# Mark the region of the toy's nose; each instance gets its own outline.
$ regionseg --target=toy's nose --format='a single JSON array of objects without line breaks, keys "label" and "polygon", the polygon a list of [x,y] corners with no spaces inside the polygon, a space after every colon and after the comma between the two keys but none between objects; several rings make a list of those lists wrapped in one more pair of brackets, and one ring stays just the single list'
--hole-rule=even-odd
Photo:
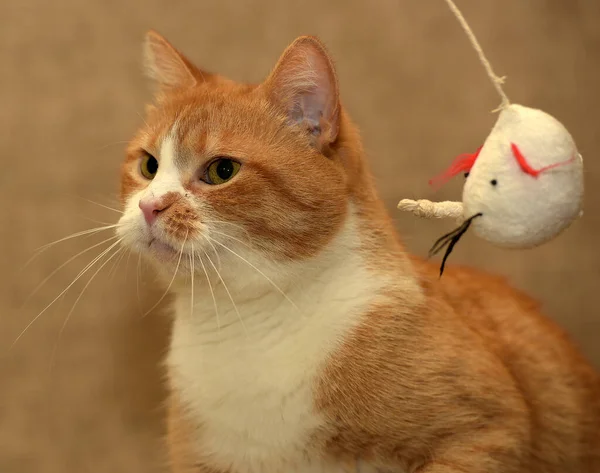
[{"label": "toy's nose", "polygon": [[159,215],[173,205],[177,201],[180,196],[179,194],[170,193],[160,197],[150,196],[140,199],[139,206],[144,216],[145,221],[148,225],[152,225],[156,220]]}]

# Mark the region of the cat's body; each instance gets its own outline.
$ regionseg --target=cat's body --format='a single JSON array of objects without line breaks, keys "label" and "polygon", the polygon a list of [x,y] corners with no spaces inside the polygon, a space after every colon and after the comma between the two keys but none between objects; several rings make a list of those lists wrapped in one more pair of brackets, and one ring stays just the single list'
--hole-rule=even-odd
[{"label": "cat's body", "polygon": [[[174,473],[318,473],[350,471],[525,473],[595,473],[600,471],[600,384],[598,376],[558,328],[540,316],[536,304],[492,277],[466,269],[449,269],[440,281],[435,268],[407,256],[375,191],[356,130],[339,104],[335,76],[329,59],[317,40],[303,37],[288,49],[269,78],[258,86],[241,85],[198,71],[157,34],[149,35],[150,70],[164,87],[156,106],[150,109],[146,126],[133,141],[124,167],[123,196],[126,210],[119,230],[127,245],[150,254],[175,292],[174,328],[167,362],[171,392],[169,403],[169,444]],[[238,168],[221,156],[240,159]]]},{"label": "cat's body", "polygon": [[332,242],[336,247],[330,256],[317,259],[312,267],[290,287],[285,288],[286,299],[250,269],[239,268],[239,276],[257,279],[264,292],[258,297],[253,293],[259,289],[237,290],[236,284],[228,285],[243,321],[242,325],[222,285],[215,285],[220,328],[215,317],[210,292],[204,289],[201,294],[202,305],[190,315],[190,294],[183,294],[177,298],[175,323],[168,363],[172,382],[180,402],[189,407],[193,419],[202,419],[203,426],[196,441],[200,444],[206,442],[205,448],[218,463],[233,471],[310,471],[333,471],[318,463],[310,468],[304,458],[306,448],[315,432],[326,427],[326,417],[314,410],[314,387],[324,363],[372,304],[373,296],[392,282],[371,276],[360,259],[355,231],[350,224],[346,234]]}]

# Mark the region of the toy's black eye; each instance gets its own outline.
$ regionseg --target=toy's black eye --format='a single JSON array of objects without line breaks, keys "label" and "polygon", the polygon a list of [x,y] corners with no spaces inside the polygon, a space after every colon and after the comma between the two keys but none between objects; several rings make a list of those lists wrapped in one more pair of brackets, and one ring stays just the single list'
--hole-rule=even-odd
[{"label": "toy's black eye", "polygon": [[496,179],[492,179],[490,182],[490,183],[492,186],[496,186],[497,185],[497,181]]},{"label": "toy's black eye", "polygon": [[464,173],[464,177],[467,178],[468,177],[470,173],[469,172],[465,172],[467,173]]}]

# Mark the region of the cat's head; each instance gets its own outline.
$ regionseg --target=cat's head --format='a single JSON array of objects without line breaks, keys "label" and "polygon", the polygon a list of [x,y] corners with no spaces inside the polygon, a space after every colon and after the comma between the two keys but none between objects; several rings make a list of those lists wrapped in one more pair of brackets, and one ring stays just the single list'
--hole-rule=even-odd
[{"label": "cat's head", "polygon": [[349,126],[340,105],[337,79],[331,59],[322,44],[314,37],[300,37],[287,48],[268,77],[258,85],[241,84],[197,68],[160,35],[151,31],[146,38],[145,60],[148,72],[158,86],[154,103],[148,107],[144,123],[131,142],[122,168],[121,193],[124,210],[118,231],[124,245],[141,253],[172,274],[176,266],[187,269],[196,257],[196,270],[203,271],[198,263],[211,264],[218,258],[263,257],[270,261],[294,261],[312,257],[324,248],[342,228],[347,217],[351,188],[348,170],[349,162]]}]

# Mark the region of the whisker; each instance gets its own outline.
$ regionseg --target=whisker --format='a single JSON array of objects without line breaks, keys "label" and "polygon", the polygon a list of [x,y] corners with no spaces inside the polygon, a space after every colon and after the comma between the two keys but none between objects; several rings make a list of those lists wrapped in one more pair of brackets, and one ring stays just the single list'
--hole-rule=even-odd
[{"label": "whisker", "polygon": [[144,118],[140,112],[137,112],[138,115],[142,120],[148,129],[149,128],[150,128],[149,124],[148,123],[145,118]]},{"label": "whisker", "polygon": [[215,255],[217,259],[217,264],[219,268],[219,270],[222,266],[220,256],[211,240],[205,237],[205,239],[212,248]]},{"label": "whisker", "polygon": [[125,213],[122,211],[106,205],[102,204],[86,198],[80,197],[79,198],[95,205],[97,205],[104,208],[120,214],[121,214]]},{"label": "whisker", "polygon": [[138,261],[136,271],[136,292],[138,304],[138,308],[141,316],[142,315],[143,315],[141,299],[140,290],[140,284],[141,262],[141,253],[138,253]]},{"label": "whisker", "polygon": [[122,204],[120,197],[115,194],[116,195],[102,195],[98,197],[102,197],[105,202],[106,200],[108,205],[113,206],[114,209],[119,209]]},{"label": "whisker", "polygon": [[84,215],[78,215],[78,217],[79,217],[93,223],[104,225],[113,225],[109,222],[107,222],[90,218]]},{"label": "whisker", "polygon": [[39,251],[62,242],[81,236],[84,236],[90,234],[98,233],[102,231],[111,229],[116,228],[119,224],[112,224],[90,229],[83,230],[59,239],[49,243],[43,245],[35,249],[34,251]]},{"label": "whisker", "polygon": [[103,227],[93,228],[79,232],[73,234],[52,242],[44,245],[34,250],[32,255],[25,263],[21,268],[20,271],[24,271],[32,262],[51,247],[65,241],[82,236],[93,235],[102,231],[117,227],[119,225],[110,225]]},{"label": "whisker", "polygon": [[118,141],[116,142],[110,143],[97,148],[96,147],[96,151],[102,151],[110,147],[118,145],[128,144],[130,142],[126,141]]},{"label": "whisker", "polygon": [[456,244],[460,239],[465,232],[467,231],[470,224],[470,220],[469,223],[458,233],[452,238],[449,244],[443,257],[442,262],[440,268],[440,279],[443,274],[445,267],[446,262],[453,249]]},{"label": "whisker", "polygon": [[112,281],[116,272],[124,257],[126,253],[125,251],[122,251],[120,257],[116,259],[111,268],[108,275],[109,277],[109,281]]},{"label": "whisker", "polygon": [[193,317],[194,305],[194,272],[193,243],[191,246],[191,252],[189,255],[190,266],[191,288],[190,314],[190,317]]},{"label": "whisker", "polygon": [[77,258],[87,252],[101,245],[117,238],[117,235],[107,239],[90,247],[87,248],[73,256],[68,259],[57,268],[54,270],[28,295],[23,304],[24,307],[28,300],[36,294],[41,287],[59,271],[64,267]]},{"label": "whisker", "polygon": [[131,258],[132,252],[131,248],[128,252],[128,254],[126,262],[126,266],[125,270],[127,274],[128,273],[130,260]]},{"label": "whisker", "polygon": [[72,307],[65,318],[57,337],[53,350],[50,363],[50,367],[52,368],[58,345],[67,324],[79,301],[82,297],[84,293],[94,279],[97,275],[104,267],[110,260],[120,253],[122,256],[125,252],[125,248],[119,248],[103,262],[100,266],[92,275],[85,285],[76,299]]},{"label": "whisker", "polygon": [[299,310],[295,303],[289,298],[285,292],[278,287],[274,282],[259,269],[254,265],[234,251],[225,245],[209,236],[206,237],[209,238],[215,243],[222,247],[234,255],[254,269],[268,281],[296,310]]},{"label": "whisker", "polygon": [[39,313],[35,316],[17,337],[8,350],[12,349],[15,345],[31,326],[65,293],[80,279],[82,275],[86,273],[91,267],[105,255],[121,242],[121,239],[119,239],[108,248],[102,251],[100,255],[96,257],[82,270],[80,272],[70,284],[57,296]]},{"label": "whisker", "polygon": [[461,230],[464,224],[455,229],[447,233],[436,240],[429,251],[428,256],[431,257],[435,255],[451,241]]},{"label": "whisker", "polygon": [[209,255],[203,249],[203,251],[207,258],[209,262],[212,266],[223,285],[224,288],[232,304],[245,333],[247,337],[248,336],[247,332],[246,327],[240,314],[237,306],[223,278],[212,261]]},{"label": "whisker", "polygon": [[167,295],[177,275],[178,271],[181,261],[185,244],[188,236],[189,231],[190,230],[186,231],[186,236],[182,244],[181,249],[176,267],[172,278],[166,290],[158,301],[145,313],[144,313],[142,317],[145,317],[157,307]]},{"label": "whisker", "polygon": [[215,230],[211,230],[211,234],[212,233],[218,234],[233,240],[245,246],[250,249],[253,249],[251,245],[237,238],[227,234]]},{"label": "whisker", "polygon": [[241,230],[244,234],[245,233],[248,238],[251,238],[251,236],[247,229],[245,228],[241,225],[236,223],[219,220],[213,219],[203,219],[204,222],[225,225],[229,225],[236,228]]},{"label": "whisker", "polygon": [[204,263],[200,254],[199,260],[202,266],[206,279],[208,283],[212,298],[216,316],[217,322],[218,333],[220,334],[221,326],[220,322],[220,318],[218,310],[217,303],[213,288],[207,271]]},{"label": "whisker", "polygon": [[440,269],[440,278],[442,277],[446,262],[453,249],[456,244],[466,232],[475,218],[482,216],[482,213],[477,213],[466,220],[456,229],[437,240],[428,254],[432,256],[436,254],[440,251],[448,244],[445,253],[443,257]]}]

